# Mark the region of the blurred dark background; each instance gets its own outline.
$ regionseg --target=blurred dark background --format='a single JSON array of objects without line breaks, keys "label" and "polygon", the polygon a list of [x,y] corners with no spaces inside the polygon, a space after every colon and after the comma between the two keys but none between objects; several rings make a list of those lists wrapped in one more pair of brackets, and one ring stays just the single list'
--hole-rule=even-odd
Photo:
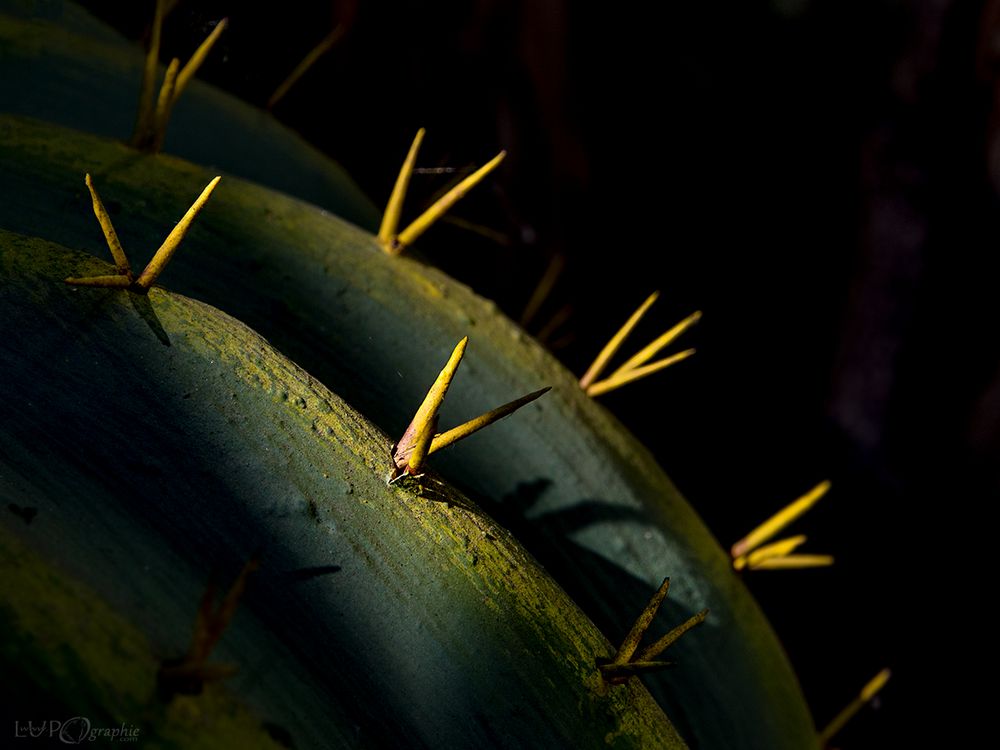
[{"label": "blurred dark background", "polygon": [[[972,702],[953,672],[984,656],[974,645],[988,548],[988,512],[997,499],[1000,440],[1000,305],[996,289],[998,247],[1000,3],[950,0],[721,0],[699,3],[583,4],[560,0],[370,1],[250,3],[188,0],[177,3],[165,26],[163,56],[186,59],[218,18],[232,23],[199,76],[261,106],[306,53],[339,23],[339,40],[273,108],[273,114],[344,165],[377,204],[384,203],[415,130],[428,128],[419,167],[469,169],[505,147],[510,153],[498,172],[418,244],[425,257],[520,319],[537,282],[553,262],[563,269],[545,303],[525,322],[574,372],[582,373],[604,342],[653,289],[664,293],[624,349],[628,354],[697,308],[706,316],[680,343],[699,348],[692,360],[601,398],[648,446],[725,546],[823,478],[833,479],[832,493],[793,529],[809,535],[808,551],[836,555],[834,569],[749,574],[746,578],[788,649],[821,727],[884,665],[895,671],[875,710],[865,710],[837,739],[843,748],[898,747],[944,723],[959,748]],[[91,0],[83,3],[137,41],[147,34],[152,4]],[[455,174],[417,174],[406,209],[415,215]]]}]

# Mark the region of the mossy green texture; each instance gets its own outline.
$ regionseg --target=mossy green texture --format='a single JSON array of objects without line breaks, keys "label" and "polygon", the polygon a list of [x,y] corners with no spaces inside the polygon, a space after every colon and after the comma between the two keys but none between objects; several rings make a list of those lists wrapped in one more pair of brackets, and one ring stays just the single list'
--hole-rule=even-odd
[{"label": "mossy green texture", "polygon": [[[250,184],[225,177],[161,282],[216,305],[250,325],[388,433],[399,436],[454,345],[464,334],[472,337],[468,353],[442,412],[442,426],[451,425],[525,392],[550,384],[554,389],[535,405],[430,460],[443,475],[471,491],[542,563],[608,636],[620,639],[664,575],[674,579],[670,595],[652,629],[660,633],[703,608],[711,609],[709,620],[670,649],[680,667],[645,681],[682,733],[704,747],[804,748],[816,745],[814,727],[786,657],[761,612],[731,569],[727,556],[647,452],[603,409],[578,388],[575,377],[485,300],[443,274],[410,259],[386,257],[370,234],[306,204]],[[81,176],[89,170],[106,201],[115,201],[114,223],[136,266],[145,260],[213,173],[172,157],[143,157],[114,142],[22,120],[0,117],[0,193],[10,197],[0,209],[0,225],[104,254]]]},{"label": "mossy green texture", "polygon": [[[610,643],[506,530],[436,476],[389,485],[390,442],[381,431],[243,324],[203,303],[156,288],[147,295],[66,286],[61,279],[110,272],[108,263],[42,240],[0,231],[0,351],[9,395],[0,406],[0,451],[6,498],[39,511],[30,526],[8,513],[3,524],[48,565],[73,572],[135,630],[146,634],[165,658],[184,652],[201,587],[214,567],[232,571],[257,550],[263,558],[216,658],[242,667],[228,686],[268,721],[294,737],[295,746],[520,747],[684,747],[670,723],[639,682],[608,691],[599,676],[594,659],[612,654]],[[137,677],[117,680],[118,666],[109,666],[105,673],[128,698],[109,693],[105,712],[126,715],[145,693]],[[100,650],[80,657],[88,672],[110,656]]]},{"label": "mossy green texture", "polygon": [[[72,574],[47,562],[4,527],[0,525],[0,630],[3,634],[0,656],[8,698],[8,711],[19,706],[17,696],[36,691],[47,696],[49,713],[17,716],[24,737],[29,720],[38,728],[41,721],[65,722],[75,716],[86,718],[93,731],[123,727],[134,734],[136,746],[147,747],[210,750],[222,747],[275,750],[282,747],[247,706],[240,703],[224,686],[213,685],[197,697],[179,696],[168,704],[156,697],[156,678],[159,660],[147,638],[130,621],[111,609],[99,594],[77,581]],[[65,713],[54,713],[58,705]],[[74,739],[71,727],[66,736]]]}]

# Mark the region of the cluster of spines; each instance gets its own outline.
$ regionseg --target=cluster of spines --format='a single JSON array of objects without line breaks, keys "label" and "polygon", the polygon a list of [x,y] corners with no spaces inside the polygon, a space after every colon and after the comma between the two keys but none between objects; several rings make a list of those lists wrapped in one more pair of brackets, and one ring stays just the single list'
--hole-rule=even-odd
[{"label": "cluster of spines", "polygon": [[393,479],[404,474],[419,475],[427,457],[437,451],[443,449],[509,415],[546,393],[551,388],[545,387],[502,405],[443,433],[436,433],[438,413],[457,370],[464,356],[468,341],[466,336],[457,344],[444,368],[440,372],[404,433],[394,448],[393,457],[394,466]]},{"label": "cluster of spines", "polygon": [[[436,432],[439,411],[468,345],[468,336],[457,345],[394,449],[391,481],[403,475],[419,476],[428,456],[509,415],[550,390],[546,387],[496,408],[443,433]],[[829,482],[821,483],[736,543],[731,550],[735,570],[800,567],[832,564],[832,556],[791,554],[806,538],[800,535],[765,545],[777,533],[812,507],[829,489]],[[213,179],[171,232],[142,273],[135,277],[107,212],[88,173],[85,180],[92,198],[93,208],[117,267],[114,275],[66,279],[70,284],[127,288],[144,294],[155,282],[221,178]],[[656,658],[683,634],[706,619],[708,611],[699,612],[636,655],[639,642],[655,616],[670,586],[668,577],[654,595],[612,659],[599,662],[600,673],[611,685],[625,683],[630,677],[667,668],[671,663]],[[203,601],[190,651],[183,661],[161,669],[161,679],[173,684],[182,679],[204,680],[226,676],[231,670],[224,666],[216,668],[206,665],[206,657],[230,618],[250,567],[246,568],[217,616],[210,613],[210,597]],[[645,301],[599,355],[580,384],[587,389],[657,297],[655,293]],[[642,369],[644,363],[698,320],[698,312],[666,332],[623,365],[618,372]],[[849,705],[852,714],[866,701]],[[615,373],[607,381],[616,381]]]},{"label": "cluster of spines", "polygon": [[140,150],[155,153],[162,148],[169,119],[175,104],[208,55],[228,24],[228,19],[222,19],[197,49],[187,63],[181,68],[179,58],[173,58],[167,68],[158,93],[154,98],[159,61],[159,55],[163,21],[167,11],[165,0],[156,0],[153,23],[150,35],[150,43],[145,62],[136,123],[130,145]]},{"label": "cluster of spines", "polygon": [[173,257],[192,224],[208,200],[221,178],[218,176],[211,180],[189,209],[171,231],[138,277],[134,276],[130,264],[108,214],[89,174],[84,178],[92,199],[93,209],[102,230],[116,266],[116,274],[87,277],[72,277],[65,279],[66,283],[76,285],[117,288],[127,288],[139,293],[147,293]]},{"label": "cluster of spines", "polygon": [[629,335],[659,296],[659,292],[654,292],[643,302],[604,347],[578,383],[591,396],[600,395],[664,369],[695,354],[695,349],[688,349],[653,362],[649,362],[661,351],[701,319],[701,312],[697,311],[669,329],[625,362],[609,376],[601,380],[597,379]]},{"label": "cluster of spines", "polygon": [[[428,456],[510,414],[549,391],[546,387],[499,407],[444,433],[436,433],[438,412],[467,346],[467,336],[457,346],[393,451],[393,476],[419,474]],[[153,100],[164,9],[163,0],[157,0],[149,52],[145,65],[138,117],[131,145],[146,151],[160,150],[172,108],[228,23],[222,20],[182,69],[176,58],[169,64],[155,104]],[[655,339],[604,379],[597,379],[625,340],[659,296],[656,291],[648,297],[604,347],[579,382],[589,396],[598,396],[665,368],[695,354],[692,348],[653,362],[649,361],[702,317],[697,311]],[[792,554],[807,539],[800,535],[768,543],[771,538],[810,508],[829,490],[829,483],[825,481],[762,524],[731,548],[735,570],[826,566],[834,562],[830,555]],[[96,214],[116,264],[115,275],[65,279],[70,284],[124,288],[143,293],[150,290],[221,178],[215,177],[172,231],[139,276],[135,277],[108,215],[88,173],[86,180]],[[504,159],[503,151],[452,188],[402,231],[398,230],[403,202],[425,132],[418,130],[392,192],[377,237],[384,250],[393,256],[402,252]],[[233,667],[207,665],[207,657],[231,618],[255,560],[246,565],[217,612],[212,610],[213,590],[210,586],[201,604],[189,652],[180,662],[161,668],[161,679],[170,683],[182,678],[217,679],[231,673]],[[667,577],[639,617],[612,659],[602,660],[598,667],[607,682],[620,685],[632,676],[669,667],[671,662],[657,661],[659,655],[686,632],[706,619],[708,610],[701,611],[638,653],[634,653],[670,588]],[[889,670],[882,670],[819,736],[824,746],[862,706],[871,701],[889,678]],[[304,69],[337,41],[341,30],[335,27],[272,98],[271,106],[291,86]],[[562,263],[551,264],[524,315],[532,315],[560,270]]]},{"label": "cluster of spines", "polygon": [[622,684],[633,676],[659,671],[672,666],[672,662],[658,660],[659,655],[689,630],[705,621],[710,610],[705,609],[694,615],[636,654],[640,641],[651,624],[668,592],[671,578],[665,578],[661,585],[637,619],[612,658],[597,661],[603,678],[611,684]]},{"label": "cluster of spines", "polygon": [[795,550],[807,540],[806,535],[799,535],[768,543],[773,537],[815,505],[829,490],[831,485],[829,481],[824,481],[797,499],[760,525],[732,546],[731,551],[734,569],[738,571],[745,569],[779,569],[821,567],[832,565],[834,561],[832,555],[794,554]]},{"label": "cluster of spines", "polygon": [[497,167],[507,155],[505,151],[500,152],[488,162],[463,179],[439,198],[417,218],[400,232],[399,226],[403,205],[412,174],[415,168],[417,156],[426,131],[421,127],[415,136],[395,183],[385,210],[377,237],[380,245],[388,254],[397,255],[410,245],[453,206]]}]

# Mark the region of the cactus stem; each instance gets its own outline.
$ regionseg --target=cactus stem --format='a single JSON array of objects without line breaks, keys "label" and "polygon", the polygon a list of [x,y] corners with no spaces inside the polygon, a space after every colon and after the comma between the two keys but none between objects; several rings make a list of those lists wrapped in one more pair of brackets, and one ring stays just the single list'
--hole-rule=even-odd
[{"label": "cactus stem", "polygon": [[857,697],[840,712],[819,734],[820,747],[824,748],[828,746],[831,739],[867,704],[880,692],[891,677],[891,670],[887,668],[882,670],[866,684]]},{"label": "cactus stem", "polygon": [[445,366],[441,371],[405,432],[396,445],[393,456],[396,471],[389,482],[399,478],[399,470],[406,474],[416,474],[422,466],[427,456],[452,444],[492,424],[538,398],[551,388],[546,387],[496,408],[441,434],[435,434],[438,413],[457,370],[463,358],[468,342],[467,336],[457,344]]},{"label": "cactus stem", "polygon": [[586,390],[587,394],[593,397],[606,393],[636,380],[640,379],[679,362],[695,354],[696,350],[692,348],[659,360],[654,363],[623,372],[617,372],[608,378],[593,384]]},{"label": "cactus stem", "polygon": [[414,168],[418,152],[426,132],[424,128],[420,128],[414,138],[396,181],[384,213],[378,236],[379,241],[390,255],[395,252],[393,248],[395,241],[403,205],[408,187]]},{"label": "cactus stem", "polygon": [[746,555],[742,555],[733,560],[733,568],[740,571],[744,568],[755,569],[760,567],[762,563],[769,559],[787,556],[807,540],[806,535],[798,535],[762,546]]},{"label": "cactus stem", "polygon": [[580,386],[585,390],[595,381],[625,340],[659,296],[659,291],[654,291],[635,311],[613,337],[606,344],[580,380]]},{"label": "cactus stem", "polygon": [[246,563],[219,605],[218,609],[214,609],[215,585],[211,581],[206,587],[197,612],[190,646],[185,657],[161,665],[158,676],[161,691],[168,695],[200,692],[203,683],[224,678],[237,671],[234,666],[221,664],[215,665],[206,664],[207,658],[231,621],[245,588],[248,576],[259,567],[258,559],[254,557]]},{"label": "cactus stem", "polygon": [[[790,504],[752,531],[745,537],[733,545],[731,549],[731,554],[734,560],[738,559],[768,541],[778,533],[806,512],[822,498],[830,490],[830,481],[823,481],[807,493]],[[773,563],[763,567],[779,567]]]},{"label": "cactus stem", "polygon": [[527,404],[537,399],[549,391],[552,387],[545,387],[500,406],[441,434],[435,435],[430,445],[429,453],[434,453],[447,447],[513,413]]},{"label": "cactus stem", "polygon": [[319,59],[333,48],[346,32],[343,24],[337,24],[317,45],[313,47],[282,83],[276,89],[267,102],[266,107],[269,111],[279,102],[298,81]]},{"label": "cactus stem", "polygon": [[95,214],[101,226],[115,262],[119,274],[78,278],[73,276],[64,280],[67,284],[119,288],[130,288],[139,293],[146,293],[160,275],[189,229],[192,222],[201,210],[220,180],[220,176],[215,177],[206,187],[181,219],[171,231],[138,278],[134,280],[128,259],[114,229],[110,218],[94,186],[89,174],[86,174],[85,181],[91,193]]},{"label": "cactus stem", "polygon": [[399,254],[406,247],[410,245],[474,187],[478,184],[503,161],[506,155],[506,151],[501,151],[498,155],[464,179],[436,201],[423,213],[394,238],[386,249],[391,254]]},{"label": "cactus stem", "polygon": [[672,665],[671,662],[653,661],[656,657],[688,631],[705,620],[709,610],[703,610],[670,631],[654,643],[643,650],[637,657],[633,658],[639,643],[655,617],[669,590],[670,580],[668,576],[661,584],[639,616],[626,636],[613,659],[598,664],[603,677],[612,684],[622,684],[635,674],[660,670]]},{"label": "cactus stem", "polygon": [[222,19],[197,49],[187,63],[181,69],[179,60],[175,57],[168,67],[155,106],[153,97],[162,31],[162,21],[166,11],[162,0],[157,0],[150,45],[145,62],[136,126],[130,142],[133,147],[154,153],[159,151],[162,147],[170,114],[177,101],[206,58],[228,24],[228,19]]}]

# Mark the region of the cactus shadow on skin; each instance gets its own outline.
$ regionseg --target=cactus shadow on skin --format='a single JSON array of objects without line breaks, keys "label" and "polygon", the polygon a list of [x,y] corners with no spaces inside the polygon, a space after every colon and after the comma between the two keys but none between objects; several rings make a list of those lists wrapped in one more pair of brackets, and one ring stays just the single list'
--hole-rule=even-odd
[{"label": "cactus shadow on skin", "polygon": [[135,312],[146,324],[163,346],[171,346],[170,340],[157,315],[154,308],[148,299],[147,295],[128,291],[130,304]]}]

